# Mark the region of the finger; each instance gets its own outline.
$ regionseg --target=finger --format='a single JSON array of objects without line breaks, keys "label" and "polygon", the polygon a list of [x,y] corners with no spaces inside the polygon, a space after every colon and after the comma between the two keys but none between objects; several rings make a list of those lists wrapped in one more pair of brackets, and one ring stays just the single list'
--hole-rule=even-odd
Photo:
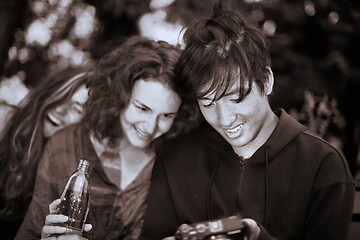
[{"label": "finger", "polygon": [[66,227],[57,226],[53,226],[45,225],[42,229],[42,234],[40,235],[46,237],[52,234],[62,234],[67,232],[68,231]]},{"label": "finger", "polygon": [[260,229],[256,222],[252,219],[243,219],[242,222],[244,226],[246,229],[246,238],[245,236],[244,240],[254,240],[258,239],[261,230]]},{"label": "finger", "polygon": [[162,240],[175,240],[175,237],[167,237]]},{"label": "finger", "polygon": [[[55,234],[58,235],[64,234],[65,238],[58,238],[61,236],[57,236],[56,239],[79,239],[75,236],[79,236],[79,231],[71,229],[65,227],[57,226],[44,226],[42,230],[41,236],[44,238],[46,238],[50,236]],[[83,238],[78,238],[81,239],[85,239]]]},{"label": "finger", "polygon": [[257,224],[254,220],[250,219],[242,219],[242,222],[245,227],[254,228],[256,225],[257,227]]},{"label": "finger", "polygon": [[74,234],[70,235],[66,234],[68,235],[62,235],[57,237],[56,240],[86,240],[86,238],[79,236],[81,235]]},{"label": "finger", "polygon": [[45,219],[45,225],[48,225],[56,223],[63,223],[68,221],[68,217],[64,215],[56,214],[48,214]]},{"label": "finger", "polygon": [[85,224],[84,230],[87,232],[88,232],[92,229],[92,225],[90,224]]},{"label": "finger", "polygon": [[57,199],[53,201],[49,206],[49,212],[52,213],[56,213],[57,208],[60,203],[61,203],[61,199]]}]

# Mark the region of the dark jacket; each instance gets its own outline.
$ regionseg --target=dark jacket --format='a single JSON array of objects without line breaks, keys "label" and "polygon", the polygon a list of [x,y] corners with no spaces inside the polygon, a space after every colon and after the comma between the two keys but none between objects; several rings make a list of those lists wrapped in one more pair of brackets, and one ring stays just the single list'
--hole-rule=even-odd
[{"label": "dark jacket", "polygon": [[351,219],[354,197],[354,184],[345,158],[340,152],[323,140],[315,136],[282,110],[275,113],[281,118],[277,126],[265,144],[257,150],[251,158],[243,161],[235,153],[230,145],[214,130],[206,123],[196,131],[168,142],[159,152],[154,166],[143,230],[141,239],[160,239],[174,234],[178,226],[183,223],[192,223],[239,214],[244,218],[252,218],[260,225],[261,231],[260,239],[289,239],[310,240],[328,239],[345,240],[348,232]]}]

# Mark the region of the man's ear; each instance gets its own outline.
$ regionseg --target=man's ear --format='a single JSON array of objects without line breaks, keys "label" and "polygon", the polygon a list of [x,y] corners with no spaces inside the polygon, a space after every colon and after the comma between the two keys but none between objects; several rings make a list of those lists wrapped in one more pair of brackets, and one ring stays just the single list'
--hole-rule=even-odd
[{"label": "man's ear", "polygon": [[268,78],[266,82],[265,81],[264,92],[266,96],[267,96],[271,94],[273,89],[274,82],[274,78],[273,73],[270,67],[267,67],[268,71]]}]

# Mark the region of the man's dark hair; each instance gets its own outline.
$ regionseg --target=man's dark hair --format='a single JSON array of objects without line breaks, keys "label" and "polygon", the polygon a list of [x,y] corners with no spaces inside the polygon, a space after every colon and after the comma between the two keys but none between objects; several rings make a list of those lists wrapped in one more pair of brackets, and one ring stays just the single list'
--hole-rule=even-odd
[{"label": "man's dark hair", "polygon": [[221,7],[215,7],[213,17],[209,19],[204,19],[189,26],[184,34],[184,40],[185,48],[175,68],[175,73],[176,81],[182,82],[183,90],[193,89],[192,95],[187,97],[194,99],[198,99],[215,92],[214,101],[220,99],[232,85],[236,81],[240,81],[239,102],[250,92],[254,82],[262,93],[264,92],[264,85],[268,79],[270,63],[270,59],[266,36],[260,29],[246,22],[245,18],[241,13],[231,10],[222,10]]}]

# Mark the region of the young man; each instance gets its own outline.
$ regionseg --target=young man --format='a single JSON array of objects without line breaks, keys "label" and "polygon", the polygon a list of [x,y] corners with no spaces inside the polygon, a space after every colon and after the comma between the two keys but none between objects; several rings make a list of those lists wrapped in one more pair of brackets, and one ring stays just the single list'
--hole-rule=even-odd
[{"label": "young man", "polygon": [[260,30],[248,24],[240,14],[234,11],[219,11],[210,19],[200,21],[190,26],[185,33],[185,48],[175,70],[177,80],[182,82],[184,89],[193,89],[193,94],[187,97],[197,102],[206,121],[197,131],[167,143],[158,154],[155,163],[142,235],[142,239],[160,239],[174,234],[178,226],[184,223],[191,224],[240,214],[244,220],[239,226],[247,235],[248,239],[291,239],[308,240],[331,239],[346,240],[351,218],[354,194],[354,185],[346,160],[342,154],[322,139],[316,137],[283,110],[272,111],[268,101],[274,85],[266,39]]}]

